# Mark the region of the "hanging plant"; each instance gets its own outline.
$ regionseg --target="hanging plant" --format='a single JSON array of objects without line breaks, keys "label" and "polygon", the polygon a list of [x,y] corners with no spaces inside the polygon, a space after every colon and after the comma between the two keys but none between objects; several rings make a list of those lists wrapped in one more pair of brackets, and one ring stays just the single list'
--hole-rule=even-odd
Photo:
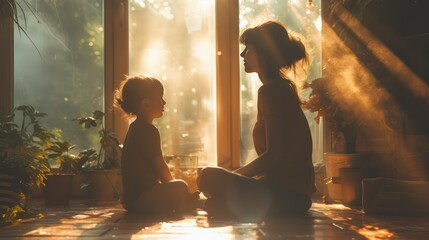
[{"label": "hanging plant", "polygon": [[[28,34],[26,30],[27,28],[26,9],[37,19],[39,18],[35,9],[28,0],[20,0],[22,1],[14,0],[0,0],[0,16],[5,16],[6,18],[0,19],[0,27],[2,27],[4,23],[3,22],[7,18],[11,20],[17,26],[19,33],[23,33],[28,39],[31,43],[36,49],[40,57],[41,54],[35,43],[33,41]],[[22,18],[19,17],[21,14]]]}]

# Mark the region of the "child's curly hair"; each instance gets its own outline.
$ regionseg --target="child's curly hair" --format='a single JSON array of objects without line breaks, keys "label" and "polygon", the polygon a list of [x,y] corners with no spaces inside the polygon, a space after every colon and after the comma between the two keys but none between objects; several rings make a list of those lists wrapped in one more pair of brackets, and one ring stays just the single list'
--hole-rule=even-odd
[{"label": "child's curly hair", "polygon": [[127,114],[131,116],[136,116],[141,103],[143,99],[149,98],[164,92],[164,88],[161,82],[156,78],[148,76],[140,75],[135,76],[129,76],[121,82],[120,87],[115,91],[114,96],[114,102],[115,106],[123,110]]}]

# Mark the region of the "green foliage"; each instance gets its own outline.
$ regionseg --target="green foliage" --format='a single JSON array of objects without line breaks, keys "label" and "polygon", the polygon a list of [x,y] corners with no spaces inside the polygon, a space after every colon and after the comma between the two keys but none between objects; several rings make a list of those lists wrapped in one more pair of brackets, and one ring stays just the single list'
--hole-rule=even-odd
[{"label": "green foliage", "polygon": [[[1,0],[0,3],[0,12],[4,15],[11,19],[18,28],[19,32],[24,34],[32,44],[35,48],[39,54],[40,57],[42,55],[41,54],[39,50],[28,34],[26,30],[27,25],[27,21],[25,17],[25,10],[32,13],[36,17],[35,8],[26,0],[19,1],[15,0]],[[23,23],[21,22],[19,17],[18,16],[22,14],[24,17],[24,22]]]},{"label": "green foliage", "polygon": [[70,150],[76,146],[68,142],[62,140],[60,137],[55,140],[50,147],[46,149],[48,153],[48,158],[53,159],[59,164],[59,171],[61,175],[61,173],[70,174],[75,174],[81,172],[83,166],[88,160],[88,158],[82,157],[80,153],[78,156],[71,154]]},{"label": "green foliage", "polygon": [[17,204],[9,208],[0,210],[1,219],[0,220],[0,226],[11,224],[13,224],[20,221],[19,216],[26,211],[24,209],[20,204]]},{"label": "green foliage", "polygon": [[[45,178],[45,174],[49,172],[49,167],[46,156],[43,151],[48,144],[52,134],[37,119],[47,115],[37,111],[30,105],[24,105],[15,108],[12,114],[7,116],[1,117],[0,124],[0,171],[6,173],[12,173],[20,179],[19,184],[24,193],[28,194],[32,185],[35,184],[39,186],[42,185]],[[20,126],[13,121],[16,112],[22,112],[22,118]]]},{"label": "green foliage", "polygon": [[[33,15],[26,10],[27,15],[19,14],[20,21],[24,24],[24,17],[28,25],[27,32],[32,39],[38,39],[37,46],[43,48],[43,62],[30,45],[27,40],[15,34],[14,42],[16,49],[14,53],[15,66],[26,71],[19,71],[14,75],[15,89],[15,104],[31,104],[38,109],[44,109],[49,115],[44,121],[51,128],[57,128],[62,129],[64,138],[77,146],[72,150],[77,152],[95,145],[94,139],[97,138],[97,133],[93,131],[81,132],[78,125],[70,124],[70,119],[83,115],[90,115],[94,109],[102,109],[103,104],[104,54],[103,0],[44,0],[37,2],[37,12]],[[24,1],[28,1],[36,7],[35,1],[31,0],[15,0],[22,5]]]},{"label": "green foliage", "polygon": [[[17,215],[19,209],[18,205],[25,210],[27,200],[31,194],[31,189],[33,185],[42,186],[46,178],[46,174],[50,172],[48,161],[45,150],[50,144],[50,141],[54,135],[44,126],[39,122],[39,118],[44,118],[46,114],[36,111],[31,105],[23,105],[15,108],[10,115],[0,117],[0,172],[8,175],[12,175],[15,179],[11,189],[21,196],[18,202],[5,212],[2,212],[2,221],[12,221]],[[21,117],[20,124],[15,123],[18,117]],[[16,116],[17,111],[21,113],[19,116]]]},{"label": "green foliage", "polygon": [[24,204],[20,203],[9,208],[0,210],[0,227],[6,225],[14,224],[19,223],[25,218],[42,218],[44,215],[41,213],[40,209],[28,207],[29,206],[24,206]]},{"label": "green foliage", "polygon": [[94,149],[88,149],[80,152],[80,158],[86,160],[86,165],[85,163],[84,168],[91,169],[116,169],[120,168],[121,150],[119,142],[114,132],[110,129],[105,129],[103,122],[104,116],[104,112],[98,110],[94,111],[92,116],[86,117],[82,117],[72,120],[77,121],[79,125],[83,126],[86,130],[95,127],[99,128],[100,145],[101,145],[99,150],[97,154]]},{"label": "green foliage", "polygon": [[93,148],[88,148],[90,149],[85,149],[79,152],[78,158],[82,164],[82,169],[89,168],[94,165],[94,163],[98,161],[98,155],[97,150]]}]

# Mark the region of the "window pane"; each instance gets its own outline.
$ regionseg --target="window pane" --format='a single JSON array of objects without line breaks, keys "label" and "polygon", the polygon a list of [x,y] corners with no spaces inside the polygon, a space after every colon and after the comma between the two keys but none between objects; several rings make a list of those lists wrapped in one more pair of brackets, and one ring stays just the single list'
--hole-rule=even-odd
[{"label": "window pane", "polygon": [[24,8],[18,11],[21,25],[25,25],[29,38],[19,29],[15,28],[14,52],[14,105],[31,104],[35,109],[48,114],[42,121],[48,125],[50,129],[57,128],[62,129],[64,139],[76,145],[75,151],[91,147],[98,147],[98,134],[96,129],[85,130],[70,120],[85,115],[90,115],[95,110],[103,110],[104,77],[103,62],[103,0],[36,0],[28,1],[30,8],[21,0],[17,2]]},{"label": "window pane", "polygon": [[[266,1],[240,0],[239,10],[240,30],[250,27],[271,19],[276,19],[284,23],[290,32],[301,35],[305,39],[308,49],[311,49],[311,65],[307,72],[309,81],[321,76],[321,32],[320,26],[321,22],[320,13],[321,0],[312,1],[314,5],[308,5],[306,1],[295,1],[297,0],[284,1],[264,0]],[[256,105],[258,88],[262,85],[260,81],[255,73],[249,74],[245,73],[243,65],[240,63],[241,113],[241,164],[243,165],[253,160],[257,155],[254,149],[252,135],[253,126],[256,121],[256,114],[257,110]],[[305,111],[306,115],[309,122],[312,133],[313,141],[313,162],[318,163],[322,161],[323,154],[322,135],[322,124],[318,125],[314,120],[315,114]],[[301,92],[301,96],[304,100],[309,94],[309,92]],[[296,83],[298,87],[302,81],[307,79],[298,79]]]},{"label": "window pane", "polygon": [[139,0],[132,0],[130,4],[130,75],[139,74],[150,75],[158,78],[165,84],[165,98],[166,102],[165,113],[163,117],[154,121],[161,133],[163,150],[165,155],[198,155],[199,166],[216,165],[215,81],[214,0],[190,0],[186,1],[168,0],[155,0],[151,1]]}]

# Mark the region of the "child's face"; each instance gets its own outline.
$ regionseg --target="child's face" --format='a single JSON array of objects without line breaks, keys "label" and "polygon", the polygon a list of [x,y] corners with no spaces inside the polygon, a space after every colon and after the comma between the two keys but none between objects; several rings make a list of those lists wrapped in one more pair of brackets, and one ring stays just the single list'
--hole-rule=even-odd
[{"label": "child's face", "polygon": [[154,118],[158,118],[162,116],[164,111],[164,107],[166,103],[166,102],[163,98],[163,94],[161,93],[162,94],[157,94],[157,95],[147,99],[148,101],[147,110],[150,115]]}]

